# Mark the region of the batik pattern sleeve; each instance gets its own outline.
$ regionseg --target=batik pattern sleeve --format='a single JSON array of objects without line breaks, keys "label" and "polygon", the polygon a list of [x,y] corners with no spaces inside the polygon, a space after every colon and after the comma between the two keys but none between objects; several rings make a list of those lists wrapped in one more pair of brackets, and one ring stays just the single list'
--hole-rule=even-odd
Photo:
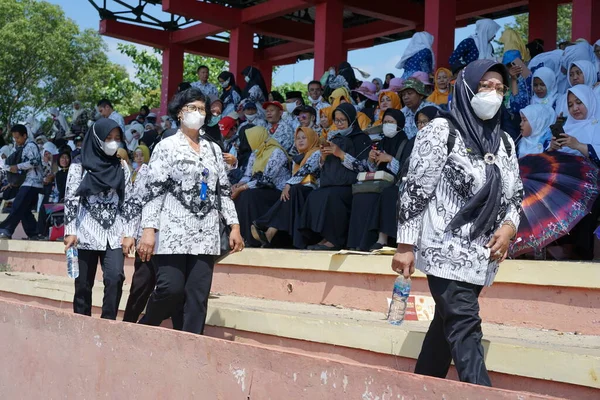
[{"label": "batik pattern sleeve", "polygon": [[[123,237],[135,237],[135,234],[139,226],[139,221],[141,217],[141,210],[138,199],[136,198],[136,194],[134,186],[131,180],[131,173],[125,161],[122,161],[125,174],[125,180],[126,184],[125,191],[125,198],[119,212],[118,218],[120,218],[123,226]],[[148,168],[145,165],[141,168]]]},{"label": "batik pattern sleeve", "polygon": [[502,223],[509,221],[513,223],[516,228],[519,227],[522,208],[522,203],[524,196],[523,184],[519,172],[519,165],[516,151],[516,147],[510,139],[512,147],[510,162],[510,167],[502,171],[504,176],[509,176],[514,183],[512,196],[507,201],[508,205],[506,213]]},{"label": "batik pattern sleeve", "polygon": [[271,154],[264,171],[254,174],[251,181],[250,180],[247,184],[250,189],[258,187],[268,187],[280,190],[284,187],[286,182],[289,177],[288,168],[288,159],[285,153],[281,150],[277,148]]},{"label": "batik pattern sleeve", "polygon": [[440,119],[431,123],[421,131],[417,137],[410,161],[407,175],[400,192],[400,200],[397,243],[416,245],[422,228],[423,215],[430,201],[434,194],[441,177],[443,168],[448,157],[447,150],[447,143],[449,132],[448,121]]},{"label": "batik pattern sleeve", "polygon": [[509,100],[509,108],[510,112],[514,115],[518,114],[521,110],[529,105],[531,97],[530,91],[526,81],[523,77],[519,76],[518,78],[518,92],[516,95],[511,92]]},{"label": "batik pattern sleeve", "polygon": [[80,204],[80,197],[75,194],[81,183],[82,179],[82,168],[81,164],[72,164],[69,169],[68,176],[67,174],[66,189],[64,202],[65,222],[65,236],[77,234],[77,222]]},{"label": "batik pattern sleeve", "polygon": [[347,153],[343,157],[342,165],[348,169],[353,171],[357,173],[369,171],[368,159],[358,159],[351,155]]},{"label": "batik pattern sleeve", "polygon": [[220,214],[225,220],[226,224],[230,226],[235,224],[239,224],[234,202],[231,198],[232,192],[231,185],[227,176],[227,172],[224,162],[220,162],[222,159],[222,154],[220,149],[218,146],[211,144],[215,150],[217,159],[215,160],[218,165],[218,184],[220,187],[220,199],[221,207]]},{"label": "batik pattern sleeve", "polygon": [[319,179],[320,175],[320,168],[321,170],[320,161],[321,155],[320,151],[317,151],[312,154],[304,165],[298,169],[298,170],[286,183],[292,186],[301,183],[307,176],[312,175],[315,179]]},{"label": "batik pattern sleeve", "polygon": [[31,142],[27,142],[23,149],[22,156],[22,162],[19,164],[17,166],[19,170],[29,170],[37,167],[41,165],[41,159],[40,154],[35,144]]},{"label": "batik pattern sleeve", "polygon": [[147,183],[147,195],[144,201],[144,205],[142,211],[142,229],[148,228],[159,229],[160,221],[160,216],[162,205],[170,184],[170,178],[169,173],[174,164],[171,161],[171,150],[175,152],[175,149],[169,149],[167,143],[161,141],[155,148],[148,165],[149,171],[149,177]]}]

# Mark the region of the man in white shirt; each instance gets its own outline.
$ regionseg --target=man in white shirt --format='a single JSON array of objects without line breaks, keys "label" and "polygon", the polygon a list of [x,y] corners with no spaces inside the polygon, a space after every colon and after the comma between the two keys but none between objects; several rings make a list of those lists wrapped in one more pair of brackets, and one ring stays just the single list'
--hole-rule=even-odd
[{"label": "man in white shirt", "polygon": [[329,107],[331,105],[325,101],[322,96],[323,92],[322,85],[320,81],[315,80],[308,83],[308,94],[309,100],[312,106],[316,111],[316,124],[319,125],[320,121],[320,115],[319,111],[323,108]]},{"label": "man in white shirt", "polygon": [[125,132],[125,122],[123,117],[117,112],[114,109],[111,102],[107,99],[102,99],[97,103],[97,107],[98,111],[102,116],[102,117],[111,119],[119,125],[123,132]]},{"label": "man in white shirt", "polygon": [[208,96],[213,95],[218,97],[219,95],[218,91],[215,85],[208,82],[209,74],[209,69],[206,65],[202,65],[198,67],[197,72],[199,80],[196,82],[194,82],[190,85],[193,87],[200,90],[204,95],[208,97]]}]

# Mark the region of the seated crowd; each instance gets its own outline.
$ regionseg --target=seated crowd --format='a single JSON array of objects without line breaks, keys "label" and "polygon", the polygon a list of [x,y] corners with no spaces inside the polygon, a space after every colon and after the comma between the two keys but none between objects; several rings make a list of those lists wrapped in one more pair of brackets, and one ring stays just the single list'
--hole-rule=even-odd
[{"label": "seated crowd", "polygon": [[[199,132],[220,147],[231,187],[231,197],[239,219],[241,235],[247,246],[329,250],[352,249],[368,251],[396,244],[398,188],[402,183],[411,157],[415,138],[435,118],[452,107],[454,82],[468,64],[479,59],[495,59],[491,42],[501,27],[491,20],[479,20],[475,34],[460,43],[449,60],[434,60],[432,46],[434,38],[427,32],[415,33],[397,67],[403,72],[400,78],[388,73],[383,80],[359,81],[349,62],[330,68],[321,79],[308,83],[306,92],[269,93],[259,70],[249,65],[242,73],[246,81],[243,90],[236,82],[234,74],[223,70],[215,83],[208,82],[208,67],[198,67],[198,82],[180,84],[179,91],[198,91],[203,94],[205,115]],[[46,239],[54,225],[49,204],[62,203],[69,192],[67,176],[70,166],[80,164],[83,138],[106,119],[113,121],[120,131],[116,153],[127,166],[127,184],[136,187],[140,173],[154,156],[153,152],[159,142],[177,133],[181,123],[177,115],[158,116],[145,106],[129,124],[114,110],[110,100],[101,99],[93,113],[75,101],[70,125],[58,109],[50,109],[54,122],[50,135],[38,133],[34,119],[10,128],[15,145],[0,148],[5,167],[3,199],[13,201],[10,214],[0,225],[0,238],[11,238],[19,221],[30,239]],[[540,40],[525,45],[506,29],[502,62],[508,69],[511,81],[503,87],[502,128],[516,141],[518,157],[549,151],[558,151],[583,156],[600,166],[600,87],[599,83],[600,41],[593,45],[581,39],[561,50],[544,51]],[[571,244],[575,249],[571,256],[578,259],[593,259],[593,235],[599,208],[595,207],[585,226],[585,241]],[[39,210],[40,216],[37,224],[31,210]],[[435,68],[436,61],[452,68]]]}]

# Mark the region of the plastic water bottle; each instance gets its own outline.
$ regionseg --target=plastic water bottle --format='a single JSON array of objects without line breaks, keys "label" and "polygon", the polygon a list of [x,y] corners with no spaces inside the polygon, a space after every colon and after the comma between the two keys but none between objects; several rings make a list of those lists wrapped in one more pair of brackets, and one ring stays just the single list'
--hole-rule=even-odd
[{"label": "plastic water bottle", "polygon": [[411,279],[405,279],[403,275],[399,275],[395,281],[394,284],[393,292],[388,315],[388,322],[394,325],[401,325],[404,319],[407,306],[407,301],[410,293],[411,285]]},{"label": "plastic water bottle", "polygon": [[74,247],[70,247],[67,251],[66,255],[67,257],[67,273],[70,278],[74,279],[78,278],[79,274],[78,254],[78,250]]}]

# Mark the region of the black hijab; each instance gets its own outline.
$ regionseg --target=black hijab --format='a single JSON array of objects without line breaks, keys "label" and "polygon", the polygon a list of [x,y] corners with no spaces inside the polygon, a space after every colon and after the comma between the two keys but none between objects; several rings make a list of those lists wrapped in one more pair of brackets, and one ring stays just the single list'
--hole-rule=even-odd
[{"label": "black hijab", "polygon": [[125,183],[124,171],[121,165],[121,161],[116,154],[112,156],[106,155],[101,145],[105,140],[113,129],[118,128],[122,137],[123,133],[116,121],[106,118],[101,118],[90,128],[85,136],[81,150],[81,159],[82,166],[87,173],[84,177],[76,193],[77,196],[88,196],[98,194],[111,189],[115,189],[118,195],[120,205],[124,201]]},{"label": "black hijab", "polygon": [[[72,161],[71,154],[71,149],[67,147],[61,150],[58,156],[58,162],[59,168],[57,172],[55,177],[57,189],[59,193],[59,200],[63,200],[65,196],[66,186],[66,182],[70,165]],[[67,155],[69,158],[69,164],[66,168],[60,167],[60,159],[63,155]]]},{"label": "black hijab", "polygon": [[[462,70],[456,82],[451,112],[442,115],[451,121],[459,132],[471,154],[482,159],[488,153],[496,155],[502,141],[500,124],[501,116],[500,109],[492,119],[484,121],[476,116],[470,103],[474,95],[478,91],[479,83],[487,71],[494,71],[501,74],[505,83],[508,82],[508,74],[506,69],[502,64],[489,60],[476,60]],[[491,233],[499,214],[502,191],[501,171],[496,164],[486,164],[486,184],[472,197],[466,203],[450,223],[447,229],[452,230],[457,229],[468,223],[473,223],[470,233],[471,241],[483,234]]]},{"label": "black hijab", "polygon": [[339,65],[338,70],[338,75],[339,75],[343,76],[348,84],[349,88],[349,90],[353,90],[357,88],[357,82],[354,71],[350,64],[347,62],[343,62]]},{"label": "black hijab", "polygon": [[[404,131],[405,122],[405,118],[404,113],[400,110],[389,108],[384,112],[382,119],[389,115],[391,117],[396,121],[398,133],[394,137],[390,138],[384,136],[379,142],[377,147],[379,151],[384,151],[388,154],[395,158],[401,143],[408,139]],[[384,170],[388,163],[381,163],[377,169]]]},{"label": "black hijab", "polygon": [[[353,127],[349,133],[344,136],[352,140],[355,152],[350,154],[358,159],[367,159],[369,154],[369,150],[371,147],[371,140],[369,136],[363,132],[357,119],[357,112],[354,106],[349,103],[341,103],[335,110],[333,114],[335,119],[335,112],[340,112],[344,114],[348,120],[349,126]],[[335,131],[331,131],[335,136]]]},{"label": "black hijab", "polygon": [[251,66],[247,66],[242,72],[242,75],[250,77],[246,85],[242,94],[242,99],[247,98],[250,90],[253,86],[258,85],[262,92],[265,100],[268,99],[268,92],[263,78],[261,72],[257,69]]},{"label": "black hijab", "polygon": [[218,78],[225,81],[229,80],[229,91],[223,88],[222,93],[220,97],[221,101],[225,104],[227,98],[231,95],[232,91],[234,91],[241,95],[240,88],[236,85],[235,78],[234,74],[228,71],[224,71],[219,74]]},{"label": "black hijab", "polygon": [[423,114],[431,121],[437,116],[440,111],[439,107],[433,106],[427,106],[425,107],[424,107],[416,113],[415,118],[415,124],[419,123],[418,122],[418,118],[419,114]]},{"label": "black hijab", "polygon": [[[343,113],[346,117],[348,121],[348,126],[353,128],[346,136],[350,136],[356,133],[361,131],[359,124],[357,120],[357,112],[355,108],[352,104],[348,103],[342,103],[334,110],[333,117],[335,120],[335,112],[339,112]],[[335,134],[335,130],[331,132]]]},{"label": "black hijab", "polygon": [[255,125],[249,123],[242,126],[239,130],[239,143],[237,155],[238,165],[245,168],[247,166],[251,153],[252,155],[252,150],[250,146],[247,138],[246,131],[251,128],[255,127]]}]

